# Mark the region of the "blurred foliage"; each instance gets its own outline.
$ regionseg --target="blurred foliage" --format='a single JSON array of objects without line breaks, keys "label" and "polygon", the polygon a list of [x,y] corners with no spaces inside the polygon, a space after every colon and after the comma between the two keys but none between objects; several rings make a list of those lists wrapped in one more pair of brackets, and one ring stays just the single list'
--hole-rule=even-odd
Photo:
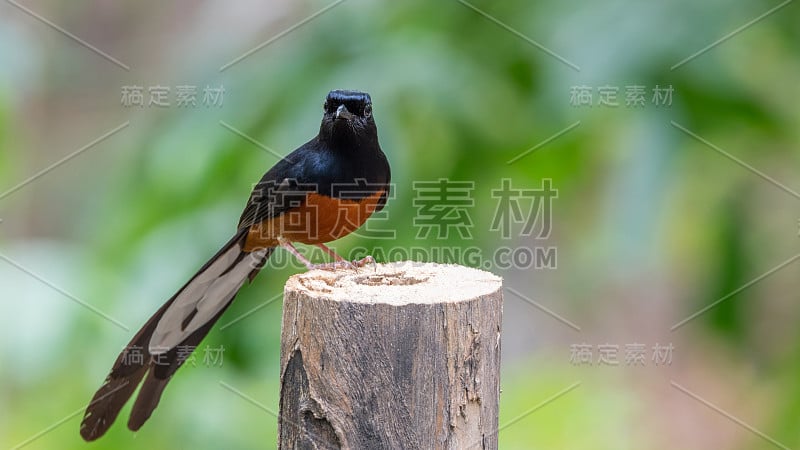
[{"label": "blurred foliage", "polygon": [[[791,264],[745,289],[738,290],[797,252],[798,198],[759,176],[754,169],[799,190],[800,100],[800,10],[792,3],[673,70],[675,64],[776,5],[772,2],[667,2],[477,2],[473,5],[505,24],[499,26],[461,2],[371,2],[352,0],[335,7],[220,72],[220,67],[324,7],[326,3],[225,4],[180,2],[59,7],[49,1],[29,7],[131,66],[126,72],[6,2],[0,11],[0,189],[11,188],[127,120],[131,125],[0,200],[0,253],[56,287],[51,288],[7,262],[0,261],[0,376],[0,445],[30,448],[85,448],[76,431],[83,408],[105,375],[116,354],[142,322],[231,235],[251,187],[278,157],[220,125],[221,120],[282,156],[316,134],[323,97],[332,88],[357,88],[372,93],[382,145],[392,164],[396,193],[379,228],[397,230],[396,240],[382,241],[350,236],[334,244],[343,254],[359,248],[375,253],[411,247],[480,248],[486,261],[496,248],[542,245],[528,236],[503,239],[489,227],[497,204],[491,193],[505,177],[521,188],[535,188],[547,177],[559,191],[548,245],[558,247],[558,270],[495,269],[511,286],[582,326],[578,334],[510,294],[506,299],[500,424],[507,423],[576,381],[582,385],[500,431],[500,448],[754,448],[767,443],[670,386],[673,379],[788,447],[799,447],[800,378],[796,266]],[[116,425],[93,448],[273,448],[277,420],[253,401],[277,411],[280,301],[269,303],[299,266],[277,253],[270,267],[242,291],[219,325],[254,312],[229,328],[214,330],[203,343],[226,348],[223,367],[181,368],[148,425],[135,435],[125,429],[126,407]],[[417,240],[413,181],[441,179],[475,181],[472,239]],[[570,344],[581,343],[675,342],[676,352],[670,367],[576,367],[570,364]],[[125,108],[119,104],[122,85],[223,85],[227,93],[222,108]],[[571,105],[570,89],[577,85],[620,87],[619,107]],[[647,86],[649,101],[641,109],[623,106],[627,85]],[[649,102],[650,89],[657,85],[674,87],[674,104],[661,108]],[[580,125],[512,164],[505,163],[578,121]],[[671,333],[674,323],[726,296],[719,305]],[[77,298],[125,324],[125,331],[76,304]],[[252,397],[250,402],[221,387],[221,381]],[[551,51],[581,67],[578,72],[551,55]],[[717,150],[680,130],[690,130]]]}]

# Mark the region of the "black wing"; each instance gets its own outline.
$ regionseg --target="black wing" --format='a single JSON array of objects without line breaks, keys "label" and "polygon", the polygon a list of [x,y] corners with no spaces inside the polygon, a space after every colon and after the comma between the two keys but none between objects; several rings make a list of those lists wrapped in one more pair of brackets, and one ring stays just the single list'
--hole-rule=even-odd
[{"label": "black wing", "polygon": [[239,220],[238,229],[248,228],[266,219],[276,217],[292,208],[301,205],[308,193],[316,190],[317,184],[312,182],[312,175],[309,171],[309,162],[314,159],[316,141],[312,140],[302,146],[280,161],[266,173],[254,188]]}]

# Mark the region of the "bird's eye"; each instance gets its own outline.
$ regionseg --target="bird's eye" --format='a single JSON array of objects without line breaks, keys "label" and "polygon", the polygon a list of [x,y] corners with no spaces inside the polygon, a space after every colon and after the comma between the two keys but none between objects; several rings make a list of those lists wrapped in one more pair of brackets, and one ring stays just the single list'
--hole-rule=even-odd
[{"label": "bird's eye", "polygon": [[365,106],[364,111],[364,116],[366,117],[370,117],[372,113],[372,106],[373,105],[369,104]]},{"label": "bird's eye", "polygon": [[323,106],[323,110],[326,111],[328,110],[328,102],[326,102],[328,101],[324,102]]}]

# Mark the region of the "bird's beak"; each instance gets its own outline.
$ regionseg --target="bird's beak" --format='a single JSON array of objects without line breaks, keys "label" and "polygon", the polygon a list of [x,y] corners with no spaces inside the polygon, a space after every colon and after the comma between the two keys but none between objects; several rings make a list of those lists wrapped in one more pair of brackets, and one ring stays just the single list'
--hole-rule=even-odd
[{"label": "bird's beak", "polygon": [[337,109],[335,114],[335,118],[338,120],[350,120],[354,117],[352,113],[349,112],[349,111],[344,104],[341,104]]}]

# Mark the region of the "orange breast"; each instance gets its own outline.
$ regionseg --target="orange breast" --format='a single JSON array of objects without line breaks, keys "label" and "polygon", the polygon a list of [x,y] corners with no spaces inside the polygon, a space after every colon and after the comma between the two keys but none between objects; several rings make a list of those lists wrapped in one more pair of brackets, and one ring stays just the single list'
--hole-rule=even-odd
[{"label": "orange breast", "polygon": [[345,236],[360,227],[375,210],[384,191],[380,191],[361,200],[349,200],[333,198],[315,193],[307,194],[304,202],[296,208],[291,209],[276,217],[264,221],[251,227],[245,243],[244,251],[252,251],[256,248],[278,246],[278,235],[290,241],[311,244],[326,243]]}]

